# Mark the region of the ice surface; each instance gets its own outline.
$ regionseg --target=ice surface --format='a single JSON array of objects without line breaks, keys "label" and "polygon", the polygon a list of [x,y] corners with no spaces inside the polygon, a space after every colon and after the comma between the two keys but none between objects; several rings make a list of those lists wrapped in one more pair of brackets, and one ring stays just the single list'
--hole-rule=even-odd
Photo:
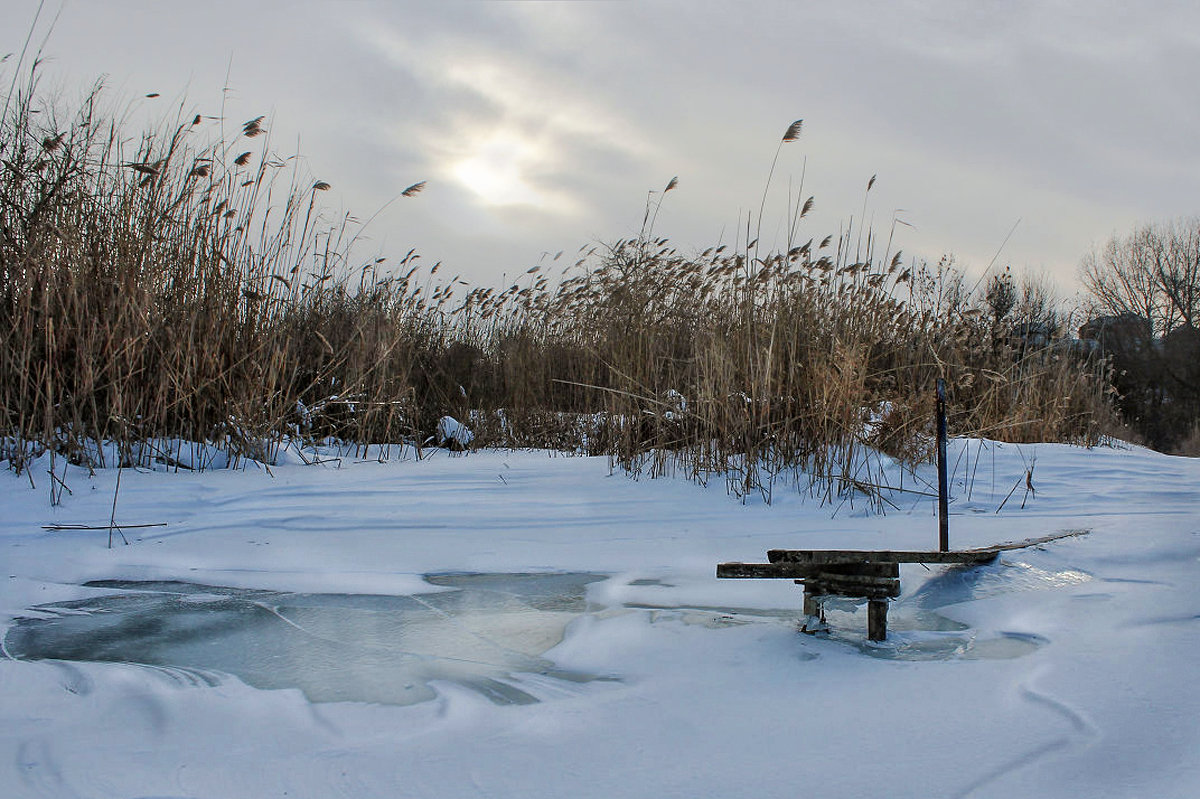
[{"label": "ice surface", "polygon": [[[4,640],[5,651],[15,659],[119,663],[170,668],[197,675],[213,686],[229,674],[258,689],[300,689],[311,702],[350,701],[402,705],[435,699],[432,683],[441,679],[473,689],[500,705],[539,702],[535,689],[518,681],[528,675],[580,683],[618,678],[559,668],[542,655],[560,643],[568,624],[586,611],[604,612],[603,605],[588,602],[585,589],[604,575],[553,573],[433,575],[427,581],[447,591],[401,596],[284,593],[169,582],[92,581],[96,597],[37,606],[11,626]],[[830,636],[872,656],[905,660],[1019,657],[1046,643],[1037,636],[1003,632],[983,639],[966,626],[926,609],[935,584],[954,585],[966,580],[965,572],[991,574],[991,566],[930,580],[915,601],[894,604],[891,639],[883,644],[862,641],[860,604],[829,600]],[[715,628],[753,623],[796,624],[796,608],[763,609],[701,606],[676,607],[631,601],[621,607],[644,612],[651,625],[669,621]],[[631,589],[666,585],[657,580],[637,579],[627,582]],[[969,583],[976,586],[998,582],[979,575]]]},{"label": "ice surface", "polygon": [[602,576],[581,574],[510,574],[506,575],[448,575],[431,578],[431,583],[455,590],[407,596],[295,594],[202,586],[176,582],[93,581],[89,587],[108,590],[99,597],[39,606],[35,615],[17,620],[4,639],[7,652],[16,659],[113,662],[183,669],[216,680],[229,673],[261,689],[298,688],[313,702],[357,701],[404,705],[435,698],[430,682],[447,680],[476,689],[496,703],[523,704],[537,701],[535,694],[514,684],[512,673],[529,673],[583,684],[598,676],[558,668],[540,656],[559,642],[568,623],[587,608],[584,587]]}]

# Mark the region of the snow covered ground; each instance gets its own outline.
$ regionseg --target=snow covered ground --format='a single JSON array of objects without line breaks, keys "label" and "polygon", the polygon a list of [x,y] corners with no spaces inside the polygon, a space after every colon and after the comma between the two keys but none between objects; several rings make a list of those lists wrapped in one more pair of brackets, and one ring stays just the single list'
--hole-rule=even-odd
[{"label": "snow covered ground", "polygon": [[[951,544],[962,548],[1086,528],[1090,534],[1004,555],[996,565],[970,570],[902,565],[903,595],[892,604],[889,642],[865,643],[865,609],[834,608],[826,638],[796,633],[801,591],[787,580],[716,580],[717,562],[762,561],[768,548],[935,548],[934,502],[912,494],[895,494],[887,514],[867,513],[861,501],[833,508],[780,492],[772,506],[731,500],[720,484],[704,488],[679,479],[635,480],[610,472],[606,460],[507,451],[314,466],[295,464],[197,473],[123,472],[117,520],[168,526],[128,530],[131,545],[106,548],[107,531],[43,531],[51,523],[105,524],[111,512],[116,472],[67,472],[71,494],[51,508],[46,461],[28,478],[0,472],[0,624],[10,628],[36,605],[102,597],[119,589],[82,586],[91,580],[178,581],[200,585],[318,594],[418,595],[453,586],[430,587],[425,574],[594,572],[583,611],[572,614],[561,642],[541,656],[559,670],[611,677],[584,683],[520,671],[504,679],[540,702],[502,705],[456,680],[434,681],[434,698],[408,705],[309,701],[299,689],[262,690],[233,677],[181,668],[50,660],[0,659],[0,796],[17,797],[766,797],[1196,797],[1200,791],[1200,462],[1129,448],[1084,449],[955,441]],[[1023,475],[1031,464],[1036,495],[1025,496]],[[504,631],[479,628],[480,641]]]}]

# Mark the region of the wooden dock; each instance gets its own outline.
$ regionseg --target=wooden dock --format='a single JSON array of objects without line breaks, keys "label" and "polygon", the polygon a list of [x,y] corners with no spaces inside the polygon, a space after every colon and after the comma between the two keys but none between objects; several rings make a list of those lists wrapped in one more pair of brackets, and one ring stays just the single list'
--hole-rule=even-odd
[{"label": "wooden dock", "polygon": [[767,552],[768,563],[722,563],[717,566],[717,577],[749,579],[791,579],[804,586],[805,629],[822,627],[823,622],[822,599],[831,595],[866,599],[868,603],[868,639],[876,641],[885,640],[887,627],[887,601],[900,595],[899,563],[948,564],[975,566],[994,562],[1001,552],[1031,547],[1070,537],[1086,534],[1087,530],[1070,530],[1043,537],[979,548],[951,551],[882,550],[872,551],[848,550],[796,550],[774,549]]}]

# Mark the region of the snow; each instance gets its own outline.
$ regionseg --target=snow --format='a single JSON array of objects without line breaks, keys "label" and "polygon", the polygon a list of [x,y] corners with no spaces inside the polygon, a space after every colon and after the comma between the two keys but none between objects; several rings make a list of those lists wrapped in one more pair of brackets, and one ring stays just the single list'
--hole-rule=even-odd
[{"label": "snow", "polygon": [[454,418],[449,416],[442,416],[437,423],[436,436],[439,446],[453,446],[459,449],[467,447],[474,439],[474,434],[470,429]]},{"label": "snow", "polygon": [[[423,576],[438,573],[590,572],[608,577],[587,586],[589,607],[543,657],[565,670],[616,676],[618,681],[570,682],[534,673],[511,676],[538,704],[499,705],[456,681],[435,682],[436,699],[406,706],[308,700],[298,689],[260,690],[227,675],[116,663],[0,660],[0,795],[7,797],[644,797],[703,796],[1192,797],[1200,794],[1200,579],[1200,462],[1123,446],[1092,449],[953,441],[952,545],[963,548],[1086,528],[1089,534],[1003,555],[1000,564],[971,570],[903,565],[889,642],[866,643],[864,610],[845,604],[831,610],[828,637],[798,634],[800,590],[786,580],[716,580],[718,561],[763,561],[767,548],[933,548],[937,539],[934,500],[898,492],[882,516],[862,502],[822,506],[805,496],[777,491],[771,506],[678,479],[632,480],[599,459],[531,452],[427,453],[424,459],[280,458],[278,464],[198,473],[124,470],[116,509],[119,522],[168,526],[126,530],[132,544],[106,549],[107,531],[45,531],[46,523],[107,524],[117,472],[68,467],[62,504],[50,506],[46,458],[27,476],[0,472],[0,625],[30,615],[33,606],[98,596],[94,580],[173,580],[213,586],[313,593],[410,595],[435,591]],[[1025,473],[1030,467],[1036,494],[1025,495]]]}]

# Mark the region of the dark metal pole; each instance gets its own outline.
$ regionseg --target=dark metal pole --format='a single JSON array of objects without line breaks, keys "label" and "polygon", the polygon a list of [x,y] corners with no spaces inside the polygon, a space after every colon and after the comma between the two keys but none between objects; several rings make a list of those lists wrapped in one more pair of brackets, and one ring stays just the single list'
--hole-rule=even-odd
[{"label": "dark metal pole", "polygon": [[944,380],[939,378],[936,382],[937,463],[938,475],[939,546],[939,550],[943,552],[949,551],[948,520],[948,486],[947,463],[947,432],[945,386]]}]

